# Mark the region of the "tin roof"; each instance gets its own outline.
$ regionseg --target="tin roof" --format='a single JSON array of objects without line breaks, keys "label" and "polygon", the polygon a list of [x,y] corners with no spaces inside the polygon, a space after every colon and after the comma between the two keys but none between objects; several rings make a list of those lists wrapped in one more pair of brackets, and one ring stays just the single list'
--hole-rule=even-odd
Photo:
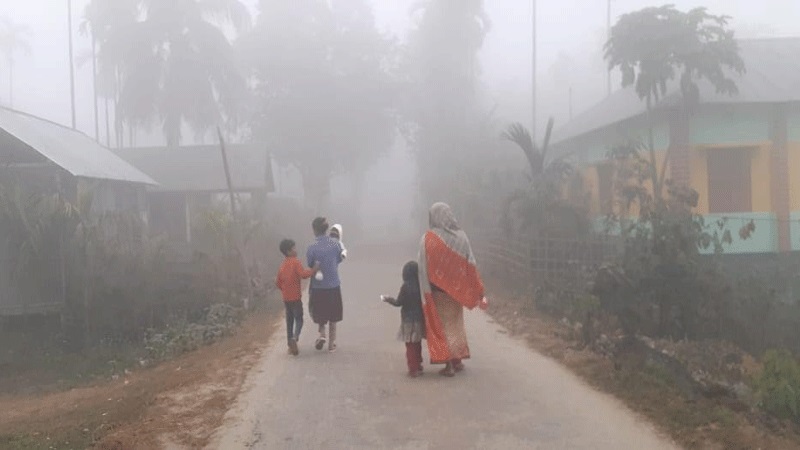
[{"label": "tin roof", "polygon": [[[115,150],[116,154],[129,163],[150,176],[160,184],[157,190],[175,192],[222,192],[227,190],[227,186],[220,148],[217,144],[197,146],[130,148]],[[228,144],[226,148],[233,186],[236,191],[274,190],[271,156],[264,145],[254,144]]]},{"label": "tin roof", "polygon": [[[733,76],[739,90],[738,94],[732,96],[717,94],[710,83],[703,81],[699,83],[701,104],[767,103],[800,102],[800,58],[800,38],[770,38],[739,41],[740,55],[746,66],[746,73]],[[632,87],[617,91],[601,102],[576,117],[554,133],[553,142],[557,143],[569,140],[636,116],[644,114],[646,109],[644,101],[640,100]],[[678,101],[680,94],[677,82],[672,82],[667,93],[653,108],[657,109],[673,105]]]},{"label": "tin roof", "polygon": [[108,149],[81,132],[29,114],[5,108],[0,108],[0,130],[62,168],[74,176],[88,178],[110,180],[152,185],[157,184],[151,178],[121,159]]}]

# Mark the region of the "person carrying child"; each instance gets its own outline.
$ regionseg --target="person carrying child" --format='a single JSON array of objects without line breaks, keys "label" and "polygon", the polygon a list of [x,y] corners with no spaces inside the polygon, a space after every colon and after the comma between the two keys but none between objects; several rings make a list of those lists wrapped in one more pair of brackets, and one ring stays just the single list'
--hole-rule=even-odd
[{"label": "person carrying child", "polygon": [[415,378],[423,374],[422,359],[422,346],[421,342],[425,337],[425,326],[419,280],[417,262],[410,261],[404,265],[402,272],[403,283],[397,298],[381,296],[382,300],[387,303],[401,308],[401,325],[397,337],[406,344],[406,354],[408,369],[408,376]]},{"label": "person carrying child", "polygon": [[279,246],[281,252],[285,257],[276,277],[276,286],[281,290],[285,308],[287,335],[289,354],[296,356],[299,355],[298,342],[303,325],[303,309],[301,280],[311,278],[319,270],[319,263],[315,263],[311,269],[305,269],[297,256],[296,245],[292,239],[284,239]]},{"label": "person carrying child", "polygon": [[[337,351],[336,338],[337,324],[343,320],[343,305],[338,266],[343,260],[339,243],[328,235],[329,226],[327,220],[323,217],[317,217],[311,222],[316,241],[307,248],[307,263],[319,262],[319,271],[309,285],[309,311],[313,320],[318,325],[319,336],[315,342],[316,350],[322,350],[327,341],[329,353]],[[326,327],[330,334],[326,336]]]}]

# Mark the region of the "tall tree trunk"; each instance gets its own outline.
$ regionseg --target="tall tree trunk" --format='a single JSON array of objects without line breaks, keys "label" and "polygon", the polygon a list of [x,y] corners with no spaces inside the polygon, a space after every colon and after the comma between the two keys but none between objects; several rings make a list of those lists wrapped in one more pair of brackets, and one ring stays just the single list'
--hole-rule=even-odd
[{"label": "tall tree trunk", "polygon": [[226,184],[229,192],[231,213],[234,226],[234,236],[236,248],[242,267],[249,298],[244,300],[244,309],[248,310],[251,301],[255,301],[255,294],[252,282],[253,280],[250,275],[248,263],[244,251],[244,245],[242,236],[243,230],[236,208],[236,197],[234,191],[232,179],[229,167],[225,143],[221,129],[217,126],[217,130],[223,162],[223,166],[226,179]]},{"label": "tall tree trunk", "polygon": [[100,132],[99,120],[98,103],[97,78],[97,67],[96,46],[96,42],[93,31],[89,30],[91,31],[92,51],[92,77],[93,83],[93,105],[95,125],[95,138],[97,142],[100,142],[99,132]]},{"label": "tall tree trunk", "polygon": [[319,216],[327,214],[329,207],[330,173],[323,167],[318,164],[313,167],[307,168],[303,171],[303,183],[305,203],[306,207],[314,214]]},{"label": "tall tree trunk", "polygon": [[661,192],[659,184],[658,170],[656,153],[654,141],[654,126],[652,116],[652,102],[651,97],[647,96],[646,113],[646,119],[648,123],[648,148],[651,166],[651,178],[654,201],[660,203]]},{"label": "tall tree trunk", "polygon": [[67,0],[68,12],[68,37],[69,59],[70,88],[71,102],[71,108],[72,128],[77,129],[76,118],[75,93],[74,55],[73,57],[73,45],[72,14],[72,0]]},{"label": "tall tree trunk", "polygon": [[353,174],[353,186],[351,203],[352,213],[349,218],[351,222],[349,226],[353,232],[351,236],[355,235],[357,236],[362,234],[363,228],[363,223],[361,207],[363,199],[365,180],[365,171],[360,171],[359,173]]},{"label": "tall tree trunk", "polygon": [[111,146],[111,129],[110,125],[109,106],[110,101],[108,97],[104,97],[105,118],[106,136],[106,146],[110,148]]},{"label": "tall tree trunk", "polygon": [[14,63],[13,60],[13,56],[9,55],[8,61],[9,65],[9,105],[12,109],[14,108],[13,91],[13,68]]},{"label": "tall tree trunk", "polygon": [[120,76],[119,69],[116,69],[114,76],[114,101],[113,105],[115,128],[115,139],[117,148],[124,148],[124,127],[123,118],[119,108],[120,100]]}]

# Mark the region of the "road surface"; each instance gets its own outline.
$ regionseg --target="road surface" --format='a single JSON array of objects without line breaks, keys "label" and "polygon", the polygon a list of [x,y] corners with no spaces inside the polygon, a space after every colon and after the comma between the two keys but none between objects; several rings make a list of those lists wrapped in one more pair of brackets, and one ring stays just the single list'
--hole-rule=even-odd
[{"label": "road surface", "polygon": [[467,371],[450,380],[436,375],[436,367],[426,366],[426,375],[418,379],[406,378],[404,345],[395,339],[400,318],[399,309],[380,303],[379,294],[395,295],[400,285],[402,264],[414,256],[413,248],[391,261],[371,262],[355,251],[341,267],[345,305],[344,321],[339,325],[338,352],[331,354],[312,349],[316,330],[307,314],[298,357],[287,356],[283,325],[249,378],[246,389],[210,448],[229,449],[506,449],[672,449],[677,447],[612,397],[596,392],[559,364],[529,349],[523,342],[513,339],[481,311],[465,312],[473,360],[466,361]]}]

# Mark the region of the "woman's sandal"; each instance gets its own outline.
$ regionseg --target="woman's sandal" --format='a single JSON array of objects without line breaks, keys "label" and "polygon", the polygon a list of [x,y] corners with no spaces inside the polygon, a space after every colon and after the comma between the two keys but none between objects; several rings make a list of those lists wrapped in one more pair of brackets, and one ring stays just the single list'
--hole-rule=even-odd
[{"label": "woman's sandal", "polygon": [[439,375],[447,377],[454,377],[455,373],[452,368],[448,366],[443,369],[439,371]]},{"label": "woman's sandal", "polygon": [[455,373],[461,372],[465,370],[465,365],[462,363],[457,363],[459,364],[455,364],[453,368]]}]

